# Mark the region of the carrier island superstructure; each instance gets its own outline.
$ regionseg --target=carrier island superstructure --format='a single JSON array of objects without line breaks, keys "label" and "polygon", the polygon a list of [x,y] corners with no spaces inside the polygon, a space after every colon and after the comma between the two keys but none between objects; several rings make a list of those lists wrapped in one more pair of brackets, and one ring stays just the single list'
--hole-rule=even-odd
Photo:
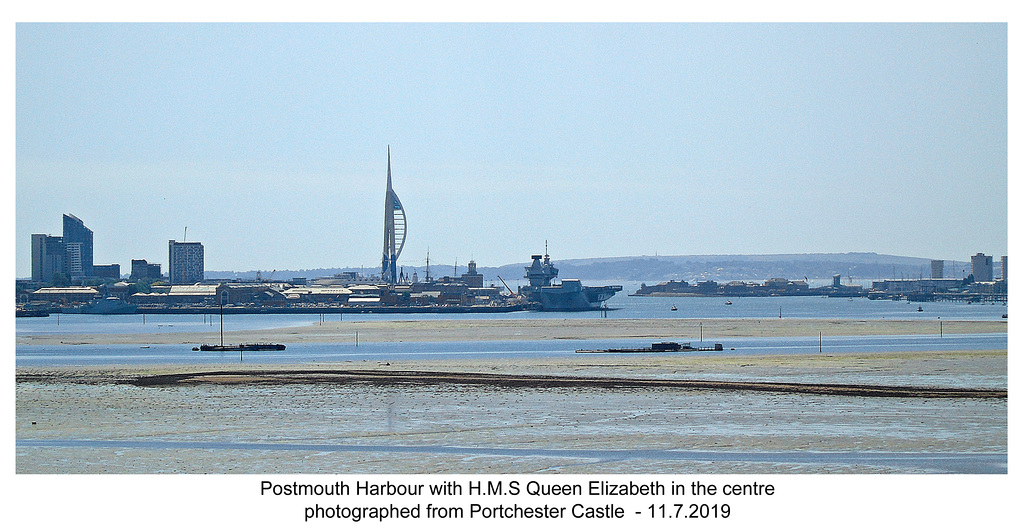
[{"label": "carrier island superstructure", "polygon": [[531,255],[532,264],[526,268],[526,277],[530,285],[520,288],[520,294],[543,311],[580,311],[601,309],[602,303],[623,289],[621,285],[601,286],[583,286],[579,279],[564,279],[558,284],[550,283],[558,274],[558,270],[551,262],[546,250],[544,255]]}]

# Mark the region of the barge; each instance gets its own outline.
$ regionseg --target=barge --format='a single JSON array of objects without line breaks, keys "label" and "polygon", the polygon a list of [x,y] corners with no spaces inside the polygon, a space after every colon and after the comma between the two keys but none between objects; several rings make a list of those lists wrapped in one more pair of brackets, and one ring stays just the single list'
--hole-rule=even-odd
[{"label": "barge", "polygon": [[203,344],[198,347],[193,347],[192,351],[280,351],[286,349],[285,345],[272,343],[249,343],[251,344],[227,345],[217,345]]},{"label": "barge", "polygon": [[711,347],[694,347],[689,343],[665,342],[659,342],[651,344],[651,347],[629,348],[593,349],[579,349],[574,352],[579,353],[655,353],[678,352],[717,351],[724,351],[722,343],[716,343]]}]

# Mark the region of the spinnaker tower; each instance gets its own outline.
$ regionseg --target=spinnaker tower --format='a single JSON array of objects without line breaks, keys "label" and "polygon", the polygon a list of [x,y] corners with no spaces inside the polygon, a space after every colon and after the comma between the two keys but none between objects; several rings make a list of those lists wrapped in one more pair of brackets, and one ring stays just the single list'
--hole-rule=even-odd
[{"label": "spinnaker tower", "polygon": [[398,278],[397,271],[397,261],[404,246],[406,234],[406,218],[404,209],[397,195],[392,188],[392,181],[390,159],[390,149],[388,145],[387,164],[387,185],[385,201],[384,236],[384,245],[382,263],[382,281],[391,284],[395,284]]}]

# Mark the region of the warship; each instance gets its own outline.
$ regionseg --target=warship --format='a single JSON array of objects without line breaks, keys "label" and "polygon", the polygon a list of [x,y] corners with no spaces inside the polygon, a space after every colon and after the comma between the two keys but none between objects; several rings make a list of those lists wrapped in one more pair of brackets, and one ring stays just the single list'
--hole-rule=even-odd
[{"label": "warship", "polygon": [[543,255],[532,255],[532,264],[526,268],[526,277],[530,285],[520,288],[520,295],[541,311],[582,311],[602,309],[602,303],[623,289],[621,285],[603,286],[583,286],[579,279],[563,279],[560,283],[552,284],[552,280],[558,275],[558,270],[551,262],[547,252]]}]

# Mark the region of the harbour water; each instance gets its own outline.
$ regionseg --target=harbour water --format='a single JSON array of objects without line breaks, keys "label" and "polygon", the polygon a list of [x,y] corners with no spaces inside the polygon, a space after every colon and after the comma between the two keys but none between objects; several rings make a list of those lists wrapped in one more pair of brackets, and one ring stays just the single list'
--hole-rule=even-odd
[{"label": "harbour water", "polygon": [[[661,297],[630,297],[618,295],[610,301],[608,316],[620,319],[721,318],[778,319],[780,314],[789,319],[826,318],[864,320],[1001,320],[1007,309],[1002,305],[937,302],[920,304],[901,301],[807,297],[742,298],[728,301],[721,298]],[[575,350],[649,346],[635,340],[564,340],[489,342],[356,343],[355,335],[349,341],[337,343],[290,343],[284,352],[244,352],[244,361],[254,363],[292,363],[331,362],[366,359],[385,361],[436,358],[508,358],[576,356]],[[725,343],[725,354],[794,354],[822,352],[929,351],[1006,349],[1008,334],[947,334],[940,338],[937,324],[935,336],[833,336],[817,337],[739,338],[694,337],[695,330],[681,330],[679,335],[661,340],[709,344]],[[238,352],[193,352],[190,345],[84,345],[69,344],[63,345],[17,345],[16,366],[195,363],[221,363],[239,360]],[[221,323],[218,315],[116,315],[54,314],[44,318],[16,319],[17,336],[92,334],[114,334],[207,333],[219,331]],[[452,319],[573,319],[601,317],[601,312],[521,312],[500,314],[326,314],[322,319],[336,321],[424,321]],[[228,315],[223,321],[224,331],[259,330],[315,325],[322,316],[305,314],[243,315]]]},{"label": "harbour water", "polygon": [[[901,301],[812,297],[755,297],[728,299],[713,297],[632,297],[620,294],[608,301],[608,316],[622,319],[719,318],[805,318],[927,320],[999,320],[1008,312],[1005,304],[986,304],[943,301],[920,303]],[[16,320],[16,334],[145,333],[209,331],[219,329],[219,316],[214,312],[207,315],[140,314],[118,315],[53,314],[44,318],[22,318]],[[602,312],[545,312],[520,311],[507,313],[436,314],[432,313],[388,314],[324,314],[323,319],[335,321],[485,319],[574,319],[599,317]],[[315,324],[322,318],[317,314],[275,314],[267,315],[241,314],[224,317],[224,330],[255,330]]]},{"label": "harbour water", "polygon": [[[292,343],[283,351],[243,352],[244,363],[270,364],[325,363],[365,360],[385,362],[409,361],[429,359],[458,359],[577,357],[584,359],[597,354],[575,353],[577,349],[621,348],[649,346],[650,342],[636,339],[588,340],[572,340],[437,342],[385,342],[356,344],[354,340],[344,343]],[[1007,348],[1007,333],[997,334],[949,334],[942,336],[844,336],[823,338],[819,345],[819,337],[716,338],[705,337],[703,343],[692,337],[663,338],[667,340],[710,346],[717,342],[725,345],[725,350],[715,355],[737,355],[806,354],[863,352],[914,352],[972,350],[998,350]],[[238,364],[241,358],[238,351],[214,352],[192,351],[192,345],[176,344],[130,345],[18,345],[15,362],[18,367],[41,366],[158,364]],[[691,356],[708,354],[679,352],[672,356]],[[642,356],[642,353],[617,354],[625,358]]]}]

